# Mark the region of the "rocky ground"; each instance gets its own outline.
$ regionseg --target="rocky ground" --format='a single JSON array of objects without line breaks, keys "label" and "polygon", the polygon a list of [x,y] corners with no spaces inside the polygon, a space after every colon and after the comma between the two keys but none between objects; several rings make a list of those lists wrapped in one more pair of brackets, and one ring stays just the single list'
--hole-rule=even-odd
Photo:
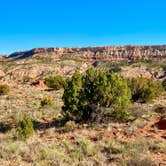
[{"label": "rocky ground", "polygon": [[[40,56],[13,61],[0,62],[0,84],[6,83],[10,85],[11,89],[8,95],[0,96],[0,165],[8,166],[9,165],[15,166],[24,165],[51,165],[77,165],[82,166],[99,165],[113,165],[122,166],[129,165],[134,166],[134,163],[141,163],[142,166],[149,165],[153,163],[162,166],[166,165],[166,120],[162,112],[166,112],[166,95],[164,92],[158,99],[146,104],[140,104],[136,103],[131,106],[130,111],[134,119],[125,123],[115,122],[107,124],[83,124],[74,126],[72,131],[65,126],[61,126],[57,124],[57,120],[63,117],[61,109],[63,90],[53,91],[49,91],[47,86],[43,82],[44,77],[60,75],[66,78],[71,77],[73,73],[77,70],[83,73],[90,67],[93,66],[102,70],[107,70],[114,71],[125,77],[145,77],[159,80],[165,78],[165,60],[159,61],[138,61],[134,63],[128,62],[114,63],[106,61],[92,61],[64,58],[53,59],[48,56],[44,57]],[[26,141],[21,141],[16,139],[16,130],[14,127],[17,123],[24,112],[28,113],[38,124],[35,129],[35,135]],[[43,98],[51,98],[54,105],[42,107],[40,103]],[[13,128],[6,128],[10,124]]]}]

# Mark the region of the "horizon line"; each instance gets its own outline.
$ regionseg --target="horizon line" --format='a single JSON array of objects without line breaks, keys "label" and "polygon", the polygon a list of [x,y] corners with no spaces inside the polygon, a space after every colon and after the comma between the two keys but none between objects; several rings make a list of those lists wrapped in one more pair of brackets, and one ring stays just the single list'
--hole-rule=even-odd
[{"label": "horizon line", "polygon": [[54,48],[79,48],[77,49],[82,48],[89,48],[104,47],[153,47],[157,46],[161,47],[162,46],[166,46],[166,44],[148,44],[150,45],[146,44],[145,45],[143,44],[132,44],[134,45],[130,44],[126,44],[122,45],[99,45],[101,46],[97,45],[95,45],[89,46],[91,45],[87,46],[64,46],[60,47],[62,46],[56,47],[58,46],[52,47],[47,46],[49,47],[33,47],[29,49],[23,49],[25,50],[21,49],[23,50],[14,51],[8,54],[2,54],[0,53],[1,56],[10,55],[14,53],[20,52],[24,52],[36,49],[40,49],[47,48],[45,49]]}]

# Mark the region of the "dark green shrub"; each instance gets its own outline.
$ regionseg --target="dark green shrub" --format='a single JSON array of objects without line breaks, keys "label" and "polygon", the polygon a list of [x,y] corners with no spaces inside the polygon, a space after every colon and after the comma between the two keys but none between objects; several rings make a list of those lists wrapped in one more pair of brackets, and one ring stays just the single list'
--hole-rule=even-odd
[{"label": "dark green shrub", "polygon": [[0,85],[0,95],[5,95],[9,93],[10,89],[10,87],[6,84],[2,85]]},{"label": "dark green shrub", "polygon": [[162,88],[161,83],[157,81],[153,81],[152,79],[142,78],[133,78],[128,80],[128,86],[130,87],[132,95],[132,100],[135,102],[139,102],[144,103],[152,100],[153,99],[158,98],[162,91]]},{"label": "dark green shrub", "polygon": [[26,114],[24,114],[22,120],[19,121],[17,129],[18,134],[18,138],[24,140],[28,138],[34,134],[34,131],[32,119]]},{"label": "dark green shrub", "polygon": [[83,98],[85,99],[81,101],[82,95],[83,97],[82,91],[83,93],[83,88],[82,75],[78,72],[77,71],[69,81],[68,81],[62,98],[64,102],[63,110],[65,115],[68,119],[75,120],[81,119],[83,115],[82,112],[83,112],[82,107],[82,105],[86,105],[85,106],[88,104],[86,98]]},{"label": "dark green shrub", "polygon": [[[77,72],[74,75],[67,83],[64,93],[63,98],[64,103],[63,110],[65,114],[69,119],[77,121],[86,121],[90,119],[91,119],[92,112],[93,113],[97,110],[101,110],[97,108],[108,108],[109,111],[102,113],[105,114],[110,115],[115,117],[119,119],[127,116],[126,109],[128,107],[130,103],[131,94],[130,90],[127,85],[127,82],[121,77],[114,73],[104,72],[96,70],[92,68],[87,71],[85,76],[84,76]],[[118,117],[119,112],[122,116]],[[96,112],[96,114],[100,113],[101,112]]]},{"label": "dark green shrub", "polygon": [[59,76],[51,77],[51,76],[47,78],[45,78],[45,82],[47,86],[54,89],[54,90],[58,90],[64,88],[65,86],[65,81],[63,77]]},{"label": "dark green shrub", "polygon": [[165,78],[162,82],[163,89],[166,91],[166,80]]},{"label": "dark green shrub", "polygon": [[41,106],[43,107],[44,106],[53,106],[53,100],[50,98],[44,98],[41,102]]}]

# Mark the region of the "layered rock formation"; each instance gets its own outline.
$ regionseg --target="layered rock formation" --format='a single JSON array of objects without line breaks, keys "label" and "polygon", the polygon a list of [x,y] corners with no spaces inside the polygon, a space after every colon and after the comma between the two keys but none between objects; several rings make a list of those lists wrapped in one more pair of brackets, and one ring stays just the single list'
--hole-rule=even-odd
[{"label": "layered rock formation", "polygon": [[0,61],[2,61],[6,59],[8,57],[6,55],[0,54]]},{"label": "layered rock formation", "polygon": [[9,54],[9,58],[14,59],[20,59],[29,57],[34,56],[38,56],[43,55],[41,56],[48,55],[54,58],[67,57],[83,59],[87,59],[94,60],[92,59],[99,60],[101,59],[106,60],[127,60],[146,59],[157,59],[166,58],[166,45],[162,45],[164,46],[114,46],[98,47],[94,47],[74,48],[37,48],[27,51],[20,52],[16,52],[10,55]]}]

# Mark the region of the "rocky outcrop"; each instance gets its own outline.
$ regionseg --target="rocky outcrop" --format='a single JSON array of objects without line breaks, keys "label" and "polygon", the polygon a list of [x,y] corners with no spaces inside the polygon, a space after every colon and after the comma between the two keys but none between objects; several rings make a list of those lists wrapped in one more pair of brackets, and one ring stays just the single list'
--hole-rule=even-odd
[{"label": "rocky outcrop", "polygon": [[42,74],[45,69],[44,67],[36,64],[33,65],[29,67],[23,67],[25,68],[21,67],[18,67],[14,69],[11,70],[13,71],[8,71],[8,74],[9,72],[11,76],[18,79],[28,78],[32,79],[37,77],[38,76]]},{"label": "rocky outcrop", "polygon": [[[40,79],[53,75],[59,75],[69,77],[73,75],[76,70],[81,71],[79,72],[83,73],[91,66],[91,62],[83,62],[71,60],[67,61],[58,61],[51,64],[52,63],[46,64],[48,63],[39,63],[37,62],[33,63],[29,63],[25,64],[21,62],[23,61],[16,61],[19,63],[8,64],[12,66],[11,67],[7,67],[5,71],[5,74],[0,68],[0,77],[3,77],[3,80],[7,81],[14,80],[15,82],[19,81],[20,82],[28,82]],[[26,62],[29,62],[27,61],[29,60],[25,59]]]},{"label": "rocky outcrop", "polygon": [[121,70],[120,75],[124,76],[122,77],[131,78],[136,78],[140,77],[147,78],[153,78],[153,74],[149,72],[145,66],[138,67],[134,67],[126,66],[121,68],[122,72]]},{"label": "rocky outcrop", "polygon": [[7,57],[10,59],[20,59],[29,57],[34,56],[43,56],[47,55],[53,58],[67,57],[83,59],[96,60],[101,60],[99,59],[106,60],[128,60],[147,59],[157,59],[166,58],[166,45],[162,45],[164,46],[114,46],[98,47],[94,47],[74,48],[36,48],[28,51],[18,52],[12,54]]}]

